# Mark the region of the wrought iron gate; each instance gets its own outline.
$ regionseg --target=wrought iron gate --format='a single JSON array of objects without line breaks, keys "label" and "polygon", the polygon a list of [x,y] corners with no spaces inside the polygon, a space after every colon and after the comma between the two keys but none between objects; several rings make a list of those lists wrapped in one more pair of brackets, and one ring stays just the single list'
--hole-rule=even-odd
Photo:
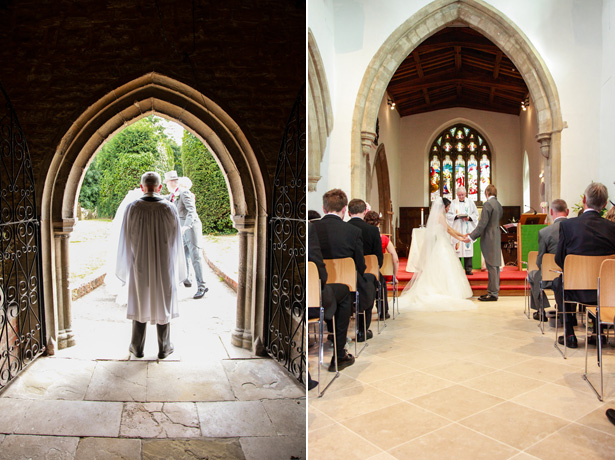
[{"label": "wrought iron gate", "polygon": [[306,362],[304,337],[306,294],[306,272],[305,268],[306,246],[306,151],[305,84],[297,99],[288,122],[279,154],[275,176],[268,241],[269,279],[266,343],[267,352],[304,384]]},{"label": "wrought iron gate", "polygon": [[0,171],[0,259],[1,263],[0,282],[0,392],[4,389],[25,367],[44,351],[45,338],[44,315],[41,287],[40,221],[37,214],[34,183],[31,161],[24,136],[8,97],[0,84]]}]

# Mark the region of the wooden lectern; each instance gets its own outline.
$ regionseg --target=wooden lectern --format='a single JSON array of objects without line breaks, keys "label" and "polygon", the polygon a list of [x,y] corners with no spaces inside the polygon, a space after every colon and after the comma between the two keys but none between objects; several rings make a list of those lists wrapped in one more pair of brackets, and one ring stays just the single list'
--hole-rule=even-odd
[{"label": "wooden lectern", "polygon": [[527,261],[528,253],[531,251],[538,251],[538,231],[546,226],[545,223],[547,214],[541,213],[532,214],[521,214],[517,227],[517,265],[519,270],[522,270],[523,265],[521,261]]}]

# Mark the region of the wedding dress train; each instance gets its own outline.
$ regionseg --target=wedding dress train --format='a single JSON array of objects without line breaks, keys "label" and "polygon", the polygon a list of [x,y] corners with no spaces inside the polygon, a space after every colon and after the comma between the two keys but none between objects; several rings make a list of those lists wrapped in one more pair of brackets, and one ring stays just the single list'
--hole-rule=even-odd
[{"label": "wedding dress train", "polygon": [[426,229],[426,233],[420,253],[417,269],[411,281],[400,296],[400,308],[417,311],[453,311],[477,309],[476,304],[469,299],[473,294],[463,268],[450,243],[451,239],[447,231],[447,226],[442,199],[438,197],[432,205]]}]

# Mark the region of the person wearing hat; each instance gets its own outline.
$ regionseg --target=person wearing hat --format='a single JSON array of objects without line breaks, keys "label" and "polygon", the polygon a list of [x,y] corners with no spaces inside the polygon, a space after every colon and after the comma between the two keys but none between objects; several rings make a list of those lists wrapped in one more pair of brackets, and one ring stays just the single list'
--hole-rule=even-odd
[{"label": "person wearing hat", "polygon": [[208,289],[204,280],[204,260],[201,252],[202,248],[202,224],[196,210],[194,194],[189,190],[192,184],[189,178],[179,178],[175,170],[165,173],[165,177],[164,182],[169,192],[166,198],[175,204],[179,215],[183,239],[187,270],[188,271],[186,279],[183,284],[187,287],[191,287],[190,274],[188,259],[192,260],[192,264],[197,284],[197,291],[192,298],[198,299],[202,298]]}]

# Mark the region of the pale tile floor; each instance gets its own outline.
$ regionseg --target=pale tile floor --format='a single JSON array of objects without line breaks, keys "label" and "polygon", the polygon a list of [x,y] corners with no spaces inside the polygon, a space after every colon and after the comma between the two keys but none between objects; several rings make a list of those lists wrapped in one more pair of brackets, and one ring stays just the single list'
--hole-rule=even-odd
[{"label": "pale tile floor", "polygon": [[[543,336],[534,320],[523,316],[523,297],[501,297],[497,303],[478,303],[478,310],[470,312],[403,312],[394,320],[390,319],[381,334],[368,341],[369,345],[352,366],[344,370],[321,399],[314,390],[308,393],[308,450],[310,459],[366,459],[375,460],[398,459],[558,459],[615,459],[615,427],[604,416],[607,407],[615,407],[615,349],[611,346],[605,349],[605,403],[600,402],[582,377],[584,366],[584,330],[577,332],[581,348],[570,351],[566,361],[553,346],[554,329],[547,327]],[[313,378],[317,372],[316,350],[312,347],[309,358]],[[595,347],[590,347],[590,370],[596,371]],[[324,384],[334,375],[324,370]],[[330,362],[331,352],[329,347],[325,356],[326,365]],[[354,343],[347,348],[354,354]]]},{"label": "pale tile floor", "polygon": [[0,398],[0,460],[28,459],[81,460],[239,459],[258,460],[305,458],[305,388],[271,359],[256,358],[247,351],[229,345],[235,314],[235,294],[208,270],[207,281],[210,290],[202,300],[192,300],[195,288],[181,290],[180,318],[172,322],[171,335],[176,351],[162,362],[157,360],[156,328],[148,325],[145,358],[138,360],[128,354],[131,324],[125,317],[125,309],[116,305],[104,286],[73,303],[73,327],[78,346],[59,351],[54,357],[40,357],[8,387]]}]

